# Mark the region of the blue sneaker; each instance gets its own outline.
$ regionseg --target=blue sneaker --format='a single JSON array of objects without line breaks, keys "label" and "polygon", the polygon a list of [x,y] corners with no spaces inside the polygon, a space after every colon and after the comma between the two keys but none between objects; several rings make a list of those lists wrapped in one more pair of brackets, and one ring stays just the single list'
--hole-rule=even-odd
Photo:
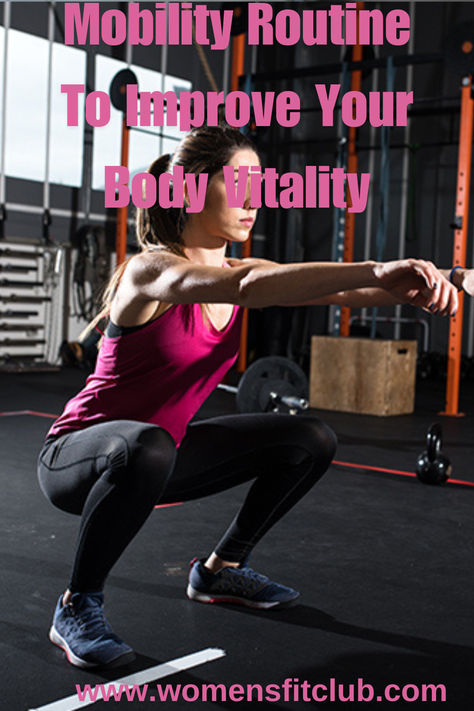
[{"label": "blue sneaker", "polygon": [[73,665],[84,668],[99,666],[117,666],[129,663],[136,657],[133,650],[113,633],[104,615],[103,610],[104,597],[102,593],[73,593],[70,604],[62,605],[62,594],[58,601],[49,635],[50,640],[65,651],[68,661]]},{"label": "blue sneaker", "polygon": [[268,609],[276,607],[289,607],[295,605],[301,595],[296,591],[272,581],[267,577],[254,571],[246,562],[239,567],[225,567],[215,574],[203,566],[205,559],[199,560],[195,558],[190,562],[191,568],[187,590],[188,599],[206,603],[225,602],[235,603],[258,609]]}]

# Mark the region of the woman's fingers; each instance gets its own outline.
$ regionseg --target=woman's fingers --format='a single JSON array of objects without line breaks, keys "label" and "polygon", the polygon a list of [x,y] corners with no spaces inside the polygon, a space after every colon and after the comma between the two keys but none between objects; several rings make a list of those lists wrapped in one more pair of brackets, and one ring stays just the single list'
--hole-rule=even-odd
[{"label": "woman's fingers", "polygon": [[416,260],[414,267],[416,273],[423,277],[427,287],[421,291],[422,297],[426,299],[426,305],[421,307],[441,315],[454,315],[458,307],[458,300],[457,289],[446,279],[432,262],[421,260]]},{"label": "woman's fingers", "polygon": [[449,282],[432,262],[424,260],[411,259],[381,263],[379,273],[383,288],[396,289],[405,279],[405,285],[409,273],[413,274],[413,288],[419,291],[410,302],[432,313],[443,315],[454,315],[458,307],[458,293],[456,287]]},{"label": "woman's fingers", "polygon": [[429,313],[432,313],[428,306],[428,300],[426,296],[421,292],[420,292],[414,296],[411,300],[410,302],[412,305],[417,306]]},{"label": "woman's fingers", "polygon": [[414,271],[423,278],[428,289],[433,290],[437,289],[441,275],[433,264],[424,260],[413,260]]},{"label": "woman's fingers", "polygon": [[449,307],[452,289],[450,284],[444,280],[440,282],[440,286],[438,295],[437,308],[439,314],[443,316],[446,315],[447,310]]},{"label": "woman's fingers", "polygon": [[425,289],[422,292],[422,296],[426,298],[426,306],[432,313],[436,313],[442,315],[452,315],[457,311],[458,305],[458,298],[457,289],[451,284],[441,277],[437,288],[433,290]]},{"label": "woman's fingers", "polygon": [[[457,292],[448,291],[447,301],[445,301],[445,296],[441,295],[438,301],[432,299],[432,292],[429,290],[422,290],[411,301],[412,305],[418,306],[429,313],[438,315],[455,315],[458,307],[458,301]],[[442,305],[444,300],[447,304],[444,309]]]},{"label": "woman's fingers", "polygon": [[427,262],[426,265],[437,285],[437,286],[430,305],[431,309],[442,315],[453,314],[457,311],[458,301],[457,290],[441,273],[432,262]]}]

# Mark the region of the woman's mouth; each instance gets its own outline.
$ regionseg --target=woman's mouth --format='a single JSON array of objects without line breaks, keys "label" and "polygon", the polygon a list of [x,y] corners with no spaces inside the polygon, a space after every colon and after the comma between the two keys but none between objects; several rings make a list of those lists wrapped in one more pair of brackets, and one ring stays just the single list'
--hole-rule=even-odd
[{"label": "woman's mouth", "polygon": [[244,225],[245,227],[250,228],[252,227],[254,220],[251,218],[245,218],[240,220],[240,223]]}]

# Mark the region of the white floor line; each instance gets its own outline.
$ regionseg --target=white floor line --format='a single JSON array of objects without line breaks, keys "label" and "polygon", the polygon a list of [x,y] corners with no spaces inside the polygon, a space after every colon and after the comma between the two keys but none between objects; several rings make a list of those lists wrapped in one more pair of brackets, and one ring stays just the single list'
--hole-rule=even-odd
[{"label": "white floor line", "polygon": [[[122,684],[130,686],[141,686],[145,684],[179,672],[220,658],[226,655],[224,650],[217,648],[208,648],[201,651],[187,655],[118,679],[101,683],[105,687],[112,685],[118,686]],[[90,705],[104,698],[99,694],[95,701],[89,700],[79,701],[77,693],[73,695],[39,707],[29,709],[29,711],[70,711]],[[87,684],[81,684],[82,688]],[[90,687],[95,687],[92,683]]]}]

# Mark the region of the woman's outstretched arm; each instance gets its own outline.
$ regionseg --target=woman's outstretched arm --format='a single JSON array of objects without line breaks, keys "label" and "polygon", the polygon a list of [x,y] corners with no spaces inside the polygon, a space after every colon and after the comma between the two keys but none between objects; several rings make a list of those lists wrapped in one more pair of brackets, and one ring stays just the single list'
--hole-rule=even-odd
[{"label": "woman's outstretched arm", "polygon": [[[355,308],[370,307],[403,304],[413,304],[431,312],[438,311],[441,315],[454,314],[457,308],[457,302],[454,295],[454,291],[448,284],[451,270],[437,270],[433,263],[427,263],[442,276],[439,282],[440,291],[436,305],[432,304],[430,309],[426,302],[426,287],[420,288],[419,278],[412,273],[403,273],[387,288],[373,287],[365,287],[348,290],[343,290],[317,298],[297,303],[285,304],[290,306],[309,305],[337,305]],[[457,269],[453,275],[453,283],[457,289],[463,288],[469,294],[474,296],[474,270]],[[250,259],[241,261],[254,261],[264,263],[267,260],[254,260]]]},{"label": "woman's outstretched arm", "polygon": [[314,262],[282,264],[255,259],[243,260],[227,259],[232,269],[202,265],[164,251],[143,253],[131,259],[120,285],[119,296],[128,301],[163,301],[169,303],[235,303],[243,306],[259,308],[276,305],[294,305],[324,298],[331,294],[369,288],[380,289],[394,293],[401,281],[415,293],[413,303],[426,308],[431,307],[453,311],[457,308],[457,291],[436,268],[432,263],[421,260],[408,259],[382,263],[372,261],[353,263]]},{"label": "woman's outstretched arm", "polygon": [[[422,305],[416,301],[417,293],[410,288],[410,283],[408,279],[401,279],[394,289],[390,291],[378,288],[364,288],[347,291],[342,291],[306,303],[306,305],[327,305],[334,304],[356,308],[404,304]],[[452,276],[452,282],[458,290],[462,290],[470,296],[474,296],[474,269],[463,269],[456,269]],[[439,269],[442,276],[448,281],[451,274],[451,269]],[[448,309],[440,310],[441,315],[446,315],[453,312]],[[423,307],[429,311],[428,307]]]}]

